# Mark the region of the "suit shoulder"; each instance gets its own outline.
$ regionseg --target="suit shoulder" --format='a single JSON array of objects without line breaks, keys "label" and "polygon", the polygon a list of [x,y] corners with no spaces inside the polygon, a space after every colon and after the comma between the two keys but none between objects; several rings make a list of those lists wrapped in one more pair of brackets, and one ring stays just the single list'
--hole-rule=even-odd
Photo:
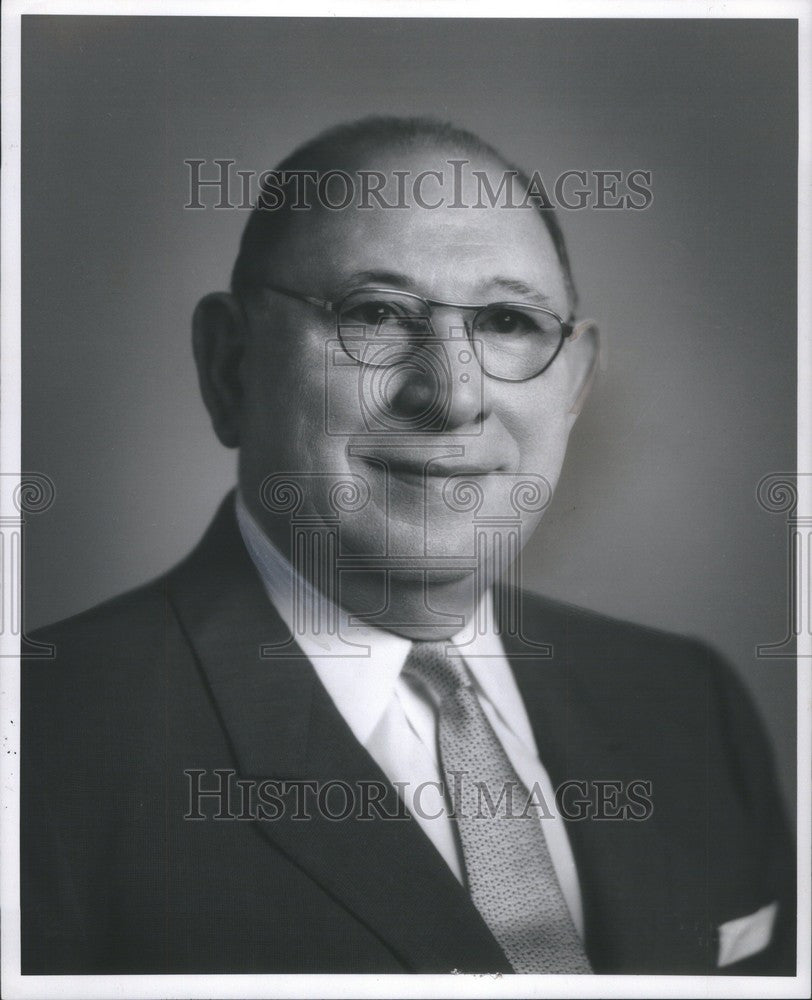
[{"label": "suit shoulder", "polygon": [[715,686],[739,688],[740,683],[735,672],[710,644],[696,637],[622,619],[569,603],[526,591],[521,594],[522,623],[528,634],[539,641],[550,642],[574,662],[592,666],[617,678],[619,673],[644,687],[679,685],[683,690],[693,682],[706,686],[710,682]]},{"label": "suit shoulder", "polygon": [[573,636],[582,633],[599,633],[611,640],[627,641],[681,648],[705,645],[694,636],[674,632],[658,627],[623,619],[584,607],[528,591],[522,591],[521,599],[524,616],[531,621],[540,621],[547,627],[558,630],[567,629]]},{"label": "suit shoulder", "polygon": [[569,692],[595,704],[612,706],[613,725],[628,731],[652,730],[662,745],[684,746],[690,757],[693,746],[715,746],[712,757],[734,777],[734,785],[754,802],[773,781],[772,750],[760,712],[741,675],[712,646],[699,639],[611,617],[583,608],[531,594],[523,594],[523,621],[551,646],[551,664],[557,664]]},{"label": "suit shoulder", "polygon": [[143,637],[152,628],[160,628],[161,616],[169,607],[166,597],[167,576],[164,575],[148,583],[104,601],[81,612],[37,629],[31,637],[35,642],[73,645],[80,642],[86,649],[88,644],[103,642],[109,645],[108,640],[112,637],[121,635],[123,629],[132,634],[135,629]]},{"label": "suit shoulder", "polygon": [[166,596],[166,577],[161,578],[73,616],[35,631],[31,641],[51,646],[50,655],[41,656],[41,648],[23,656],[21,667],[21,691],[24,715],[64,719],[71,710],[86,718],[106,705],[108,711],[125,713],[153,697],[167,668],[169,651],[179,650],[181,634]]}]

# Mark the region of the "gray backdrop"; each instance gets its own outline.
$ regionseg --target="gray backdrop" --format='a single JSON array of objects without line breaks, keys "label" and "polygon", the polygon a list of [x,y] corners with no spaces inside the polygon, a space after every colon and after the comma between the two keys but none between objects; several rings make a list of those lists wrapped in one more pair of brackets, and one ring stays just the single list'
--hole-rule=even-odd
[{"label": "gray backdrop", "polygon": [[233,158],[240,169],[266,170],[298,143],[326,125],[372,112],[440,115],[473,129],[551,184],[563,169],[652,170],[654,202],[646,212],[577,210],[562,215],[585,313],[598,317],[609,340],[609,363],[576,429],[559,491],[524,559],[528,586],[617,616],[706,638],[732,660],[755,694],[775,741],[785,792],[793,802],[795,741],[794,672],[789,661],[756,659],[754,646],[784,638],[787,616],[785,522],[758,507],[754,491],[762,475],[795,467],[796,34],[794,21],[511,21],[23,17],[23,468],[49,474],[58,490],[54,506],[29,524],[26,552],[27,627],[71,614],[158,574],[190,549],[234,478],[234,455],[217,445],[197,391],[189,343],[190,313],[201,294],[226,286],[246,212],[185,209],[189,159]]}]

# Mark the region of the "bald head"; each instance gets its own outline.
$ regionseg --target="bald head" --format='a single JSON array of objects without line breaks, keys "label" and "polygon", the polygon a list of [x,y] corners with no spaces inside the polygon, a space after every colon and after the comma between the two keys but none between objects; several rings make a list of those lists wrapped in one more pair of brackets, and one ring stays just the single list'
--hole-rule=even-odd
[{"label": "bald head", "polygon": [[[499,151],[473,133],[442,121],[426,118],[370,117],[328,129],[297,148],[272,171],[246,226],[232,275],[232,292],[243,301],[268,277],[268,267],[285,249],[293,228],[308,225],[313,214],[354,208],[355,203],[341,177],[365,172],[366,200],[370,209],[385,203],[379,193],[381,180],[368,176],[380,173],[384,160],[389,166],[385,180],[402,195],[404,170],[397,170],[412,158],[432,154],[437,169],[424,172],[436,175],[414,190],[416,206],[401,204],[393,209],[434,207],[438,174],[454,172],[452,162],[456,157],[489,169],[492,179],[499,173],[510,173],[526,191],[531,182],[525,173],[512,165]],[[533,205],[554,246],[568,292],[572,309],[576,296],[564,239],[551,207],[543,202]],[[319,185],[319,198],[307,200],[303,192],[308,182]],[[490,191],[497,189],[499,180],[489,182]]]}]

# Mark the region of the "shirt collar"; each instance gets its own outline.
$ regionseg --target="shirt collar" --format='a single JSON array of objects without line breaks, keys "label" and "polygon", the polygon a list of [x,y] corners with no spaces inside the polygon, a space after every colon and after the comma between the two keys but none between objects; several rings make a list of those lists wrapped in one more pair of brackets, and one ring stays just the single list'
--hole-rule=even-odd
[{"label": "shirt collar", "polygon": [[[256,567],[269,598],[300,647],[312,664],[320,680],[359,742],[366,744],[391,699],[412,644],[411,640],[371,626],[350,624],[350,616],[309,584],[271,541],[248,509],[238,489],[236,500],[236,517],[245,545]],[[500,639],[493,627],[491,591],[482,596],[478,619],[487,623],[485,630],[478,627],[477,616],[472,616],[468,625],[449,640],[459,648],[481,690],[503,716],[511,720],[510,697],[513,684],[505,685],[504,671],[509,671]],[[294,593],[304,596],[299,606],[318,610],[318,621],[340,623],[333,633],[314,631],[310,615],[305,622],[294,621]]]}]

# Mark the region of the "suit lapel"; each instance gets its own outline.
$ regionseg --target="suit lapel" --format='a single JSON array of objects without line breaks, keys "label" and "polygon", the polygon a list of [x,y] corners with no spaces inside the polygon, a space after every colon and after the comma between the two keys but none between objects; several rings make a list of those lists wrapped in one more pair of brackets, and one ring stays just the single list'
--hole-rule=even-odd
[{"label": "suit lapel", "polygon": [[[256,822],[263,835],[384,941],[406,968],[424,972],[511,972],[509,964],[475,907],[427,837],[412,818],[386,818],[405,814],[397,794],[375,762],[354,737],[307,660],[291,642],[289,633],[269,601],[236,527],[232,497],[227,498],[202,543],[170,577],[171,599],[198,659],[234,753],[241,777],[316,783],[318,789],[330,782],[344,782],[324,800],[333,817],[341,813],[347,787],[355,803],[350,817],[341,821],[320,813],[314,792],[309,795],[309,820],[294,819],[290,807],[277,819]],[[383,792],[378,809],[368,807],[369,819],[354,819],[362,807],[361,797],[372,782]],[[291,655],[261,658],[260,647],[287,643]]]},{"label": "suit lapel", "polygon": [[[574,633],[562,609],[535,598],[523,603],[521,619],[524,637],[504,634],[503,642],[533,729],[538,752],[555,788],[567,781],[585,781],[593,795],[596,781],[628,781],[651,776],[641,772],[641,761],[656,760],[656,749],[639,745],[639,734],[622,730],[612,710],[623,677],[613,676],[611,654],[607,663],[598,639]],[[593,818],[567,822],[567,831],[578,872],[584,911],[587,950],[596,972],[625,971],[614,964],[622,955],[639,970],[646,962],[653,970],[673,967],[675,938],[669,926],[670,914],[677,912],[672,831],[659,827],[656,807],[653,819],[643,822],[597,820]],[[527,654],[541,641],[552,647],[552,656],[534,659]]]}]

